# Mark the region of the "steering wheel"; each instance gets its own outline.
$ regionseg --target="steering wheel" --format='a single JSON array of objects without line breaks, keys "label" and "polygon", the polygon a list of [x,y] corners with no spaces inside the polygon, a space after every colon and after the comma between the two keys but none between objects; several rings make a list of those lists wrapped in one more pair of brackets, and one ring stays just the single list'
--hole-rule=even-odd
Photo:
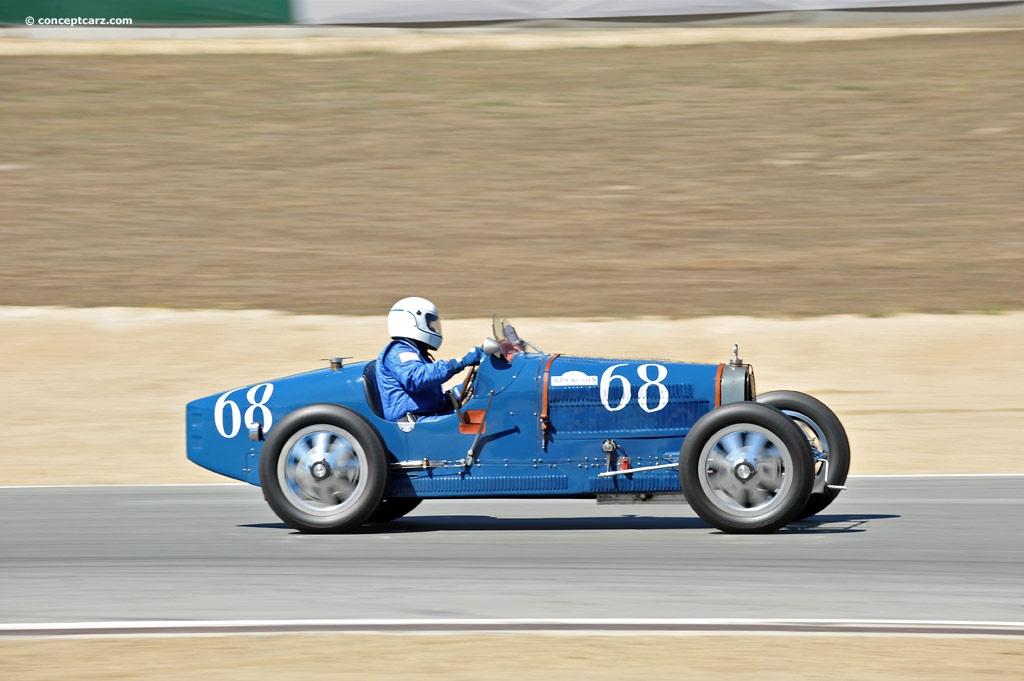
[{"label": "steering wheel", "polygon": [[[474,394],[474,383],[477,376],[480,364],[474,364],[470,369],[463,382],[457,399],[452,394],[452,400],[455,405],[457,410],[460,411]],[[500,343],[494,339],[490,338],[485,338],[481,345],[481,349],[485,355],[481,362],[485,361],[487,356],[494,356],[504,348],[504,342]],[[505,359],[510,360],[510,356]]]},{"label": "steering wheel", "polygon": [[458,399],[458,409],[461,410],[472,396],[473,392],[473,385],[479,368],[479,364],[475,364],[470,369],[462,384]]}]

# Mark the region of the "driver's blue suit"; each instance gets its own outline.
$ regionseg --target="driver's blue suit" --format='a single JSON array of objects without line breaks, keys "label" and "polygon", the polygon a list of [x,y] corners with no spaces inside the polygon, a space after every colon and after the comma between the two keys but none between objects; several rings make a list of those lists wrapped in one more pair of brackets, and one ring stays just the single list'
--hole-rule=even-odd
[{"label": "driver's blue suit", "polygon": [[409,414],[420,416],[453,413],[453,407],[444,397],[442,384],[466,366],[461,360],[442,360],[430,361],[413,341],[400,338],[392,341],[381,352],[377,360],[376,379],[385,419],[395,421]]}]

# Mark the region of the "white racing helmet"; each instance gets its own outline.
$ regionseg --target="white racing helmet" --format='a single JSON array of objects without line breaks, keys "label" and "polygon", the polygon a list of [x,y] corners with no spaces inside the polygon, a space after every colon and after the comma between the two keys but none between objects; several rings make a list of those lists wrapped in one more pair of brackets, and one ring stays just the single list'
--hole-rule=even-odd
[{"label": "white racing helmet", "polygon": [[428,300],[418,297],[408,297],[398,301],[392,307],[387,318],[389,335],[393,338],[405,338],[420,341],[435,350],[439,349],[443,339],[439,314],[436,306]]}]

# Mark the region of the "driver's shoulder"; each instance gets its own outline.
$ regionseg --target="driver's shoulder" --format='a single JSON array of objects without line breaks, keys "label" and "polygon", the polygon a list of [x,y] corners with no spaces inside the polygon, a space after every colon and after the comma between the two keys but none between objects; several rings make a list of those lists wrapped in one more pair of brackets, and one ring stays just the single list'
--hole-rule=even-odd
[{"label": "driver's shoulder", "polygon": [[401,364],[413,361],[423,362],[425,360],[420,351],[415,344],[405,339],[394,339],[384,347],[379,356],[379,362],[387,364]]}]

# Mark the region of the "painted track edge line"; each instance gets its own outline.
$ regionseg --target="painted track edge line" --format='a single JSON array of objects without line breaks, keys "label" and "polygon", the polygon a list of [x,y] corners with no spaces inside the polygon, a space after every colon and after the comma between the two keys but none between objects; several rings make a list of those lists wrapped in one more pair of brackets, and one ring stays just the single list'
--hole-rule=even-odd
[{"label": "painted track edge line", "polygon": [[402,619],[382,620],[279,620],[137,621],[41,623],[0,623],[0,639],[39,638],[309,634],[446,634],[467,632],[504,634],[571,635],[575,634],[628,636],[633,635],[889,635],[955,637],[1024,637],[1024,622],[901,620],[737,619]]}]

